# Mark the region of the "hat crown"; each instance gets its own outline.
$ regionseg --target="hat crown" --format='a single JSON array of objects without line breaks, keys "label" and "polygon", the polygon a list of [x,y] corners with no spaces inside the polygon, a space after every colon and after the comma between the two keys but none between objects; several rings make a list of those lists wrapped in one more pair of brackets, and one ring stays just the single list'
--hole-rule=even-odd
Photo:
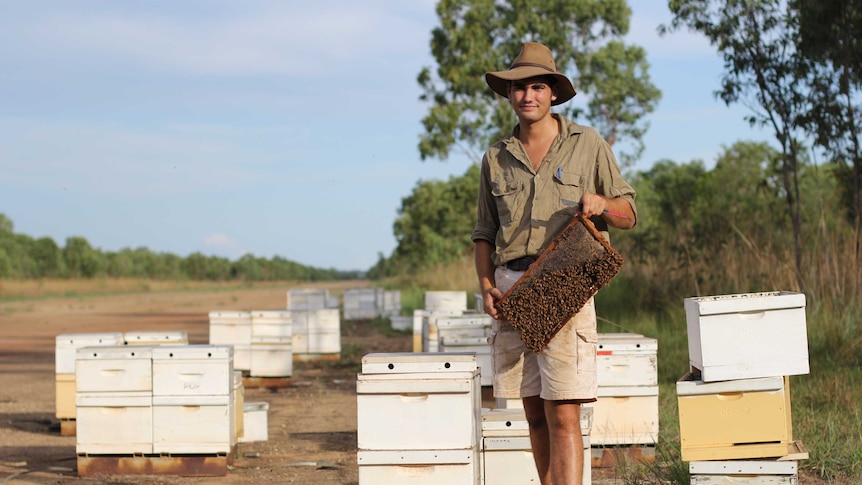
[{"label": "hat crown", "polygon": [[549,48],[545,45],[533,42],[524,42],[521,51],[510,67],[512,69],[519,67],[536,67],[544,69],[552,73],[556,73],[556,67],[553,56]]}]

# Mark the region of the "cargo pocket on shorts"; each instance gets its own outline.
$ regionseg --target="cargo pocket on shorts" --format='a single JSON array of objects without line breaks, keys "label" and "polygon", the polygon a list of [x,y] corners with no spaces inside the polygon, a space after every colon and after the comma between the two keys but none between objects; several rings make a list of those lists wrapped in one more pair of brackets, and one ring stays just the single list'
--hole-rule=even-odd
[{"label": "cargo pocket on shorts", "polygon": [[578,374],[595,374],[597,368],[596,357],[598,338],[597,331],[591,328],[589,329],[576,329],[577,338],[577,368]]}]

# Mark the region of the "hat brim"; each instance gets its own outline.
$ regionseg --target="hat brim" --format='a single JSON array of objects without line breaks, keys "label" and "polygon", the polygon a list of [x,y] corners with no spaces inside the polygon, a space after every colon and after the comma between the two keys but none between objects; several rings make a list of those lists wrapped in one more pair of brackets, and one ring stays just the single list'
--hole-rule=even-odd
[{"label": "hat brim", "polygon": [[485,74],[486,82],[493,91],[503,97],[508,99],[507,86],[508,82],[543,76],[551,76],[557,79],[557,99],[551,102],[552,105],[558,105],[564,103],[572,98],[576,95],[576,91],[568,77],[562,74],[546,70],[539,67],[529,66],[520,66],[506,71],[489,72]]}]

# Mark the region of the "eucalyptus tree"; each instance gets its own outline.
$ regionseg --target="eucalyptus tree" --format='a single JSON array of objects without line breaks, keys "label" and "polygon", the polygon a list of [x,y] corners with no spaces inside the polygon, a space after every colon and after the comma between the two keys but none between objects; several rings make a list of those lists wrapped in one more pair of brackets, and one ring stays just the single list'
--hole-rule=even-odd
[{"label": "eucalyptus tree", "polygon": [[422,119],[425,132],[420,137],[418,148],[423,160],[430,158],[447,159],[454,148],[477,162],[485,148],[511,131],[517,121],[507,100],[495,95],[485,84],[483,73],[503,69],[517,56],[523,41],[542,42],[554,52],[557,70],[570,76],[581,95],[589,99],[588,110],[580,110],[572,103],[558,108],[560,112],[574,118],[581,113],[612,143],[627,138],[636,149],[620,160],[628,163],[642,151],[642,138],[648,127],[643,118],[655,108],[661,94],[650,81],[644,49],[623,44],[622,39],[628,30],[631,11],[626,0],[440,0],[436,9],[441,24],[431,32],[431,52],[437,64],[436,68],[424,67],[416,78],[423,91],[420,99],[430,104],[427,115]]},{"label": "eucalyptus tree", "polygon": [[862,286],[862,224],[862,147],[860,141],[862,89],[862,38],[858,35],[862,28],[862,0],[846,0],[838,2],[824,2],[820,0],[795,0],[790,3],[800,21],[799,50],[811,65],[809,76],[813,106],[805,120],[809,131],[814,135],[817,144],[822,147],[834,163],[839,174],[838,180],[842,188],[846,216],[853,226],[855,237],[855,264],[857,269],[855,295]]},{"label": "eucalyptus tree", "polygon": [[747,120],[751,125],[770,126],[781,149],[781,175],[786,206],[793,229],[796,275],[797,284],[802,289],[802,259],[803,251],[801,205],[798,177],[802,146],[801,140],[804,116],[811,107],[804,84],[806,76],[806,64],[795,48],[799,30],[798,19],[790,10],[784,0],[670,0],[668,5],[673,15],[670,26],[662,26],[660,31],[669,32],[685,27],[703,34],[722,55],[725,69],[717,95],[728,105],[739,102],[751,110]]}]

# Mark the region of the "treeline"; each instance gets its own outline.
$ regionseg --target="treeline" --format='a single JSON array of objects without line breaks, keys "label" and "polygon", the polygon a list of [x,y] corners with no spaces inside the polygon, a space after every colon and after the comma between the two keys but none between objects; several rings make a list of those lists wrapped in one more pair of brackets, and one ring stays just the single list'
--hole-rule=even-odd
[{"label": "treeline", "polygon": [[235,261],[215,256],[207,256],[197,252],[185,257],[167,253],[156,253],[144,247],[134,249],[126,248],[116,252],[104,251],[93,247],[84,237],[69,237],[62,248],[50,237],[34,238],[28,235],[15,233],[12,221],[0,212],[0,278],[12,279],[67,278],[140,278],[158,280],[247,281],[284,281],[288,280],[317,281],[355,279],[364,276],[358,271],[345,271],[310,267],[276,256],[270,259],[258,257],[247,254]]},{"label": "treeline", "polygon": [[[862,271],[856,245],[855,214],[845,196],[845,180],[838,164],[816,165],[803,158],[799,167],[800,198],[804,200],[801,233],[804,244],[801,275],[796,271],[794,228],[787,211],[782,180],[781,153],[764,142],[739,142],[725,149],[711,169],[700,160],[679,163],[668,160],[657,161],[651,169],[629,174],[628,178],[637,191],[638,223],[632,231],[611,230],[612,244],[627,260],[617,281],[626,286],[627,300],[638,304],[642,310],[660,311],[687,296],[777,290],[802,291],[818,297],[818,303],[836,307],[854,303],[860,293],[859,282]],[[390,258],[381,257],[369,274],[377,278],[429,268],[473,254],[470,238],[474,223],[478,170],[474,165],[462,176],[445,181],[420,181],[410,196],[404,199],[394,226],[398,245]]]}]

